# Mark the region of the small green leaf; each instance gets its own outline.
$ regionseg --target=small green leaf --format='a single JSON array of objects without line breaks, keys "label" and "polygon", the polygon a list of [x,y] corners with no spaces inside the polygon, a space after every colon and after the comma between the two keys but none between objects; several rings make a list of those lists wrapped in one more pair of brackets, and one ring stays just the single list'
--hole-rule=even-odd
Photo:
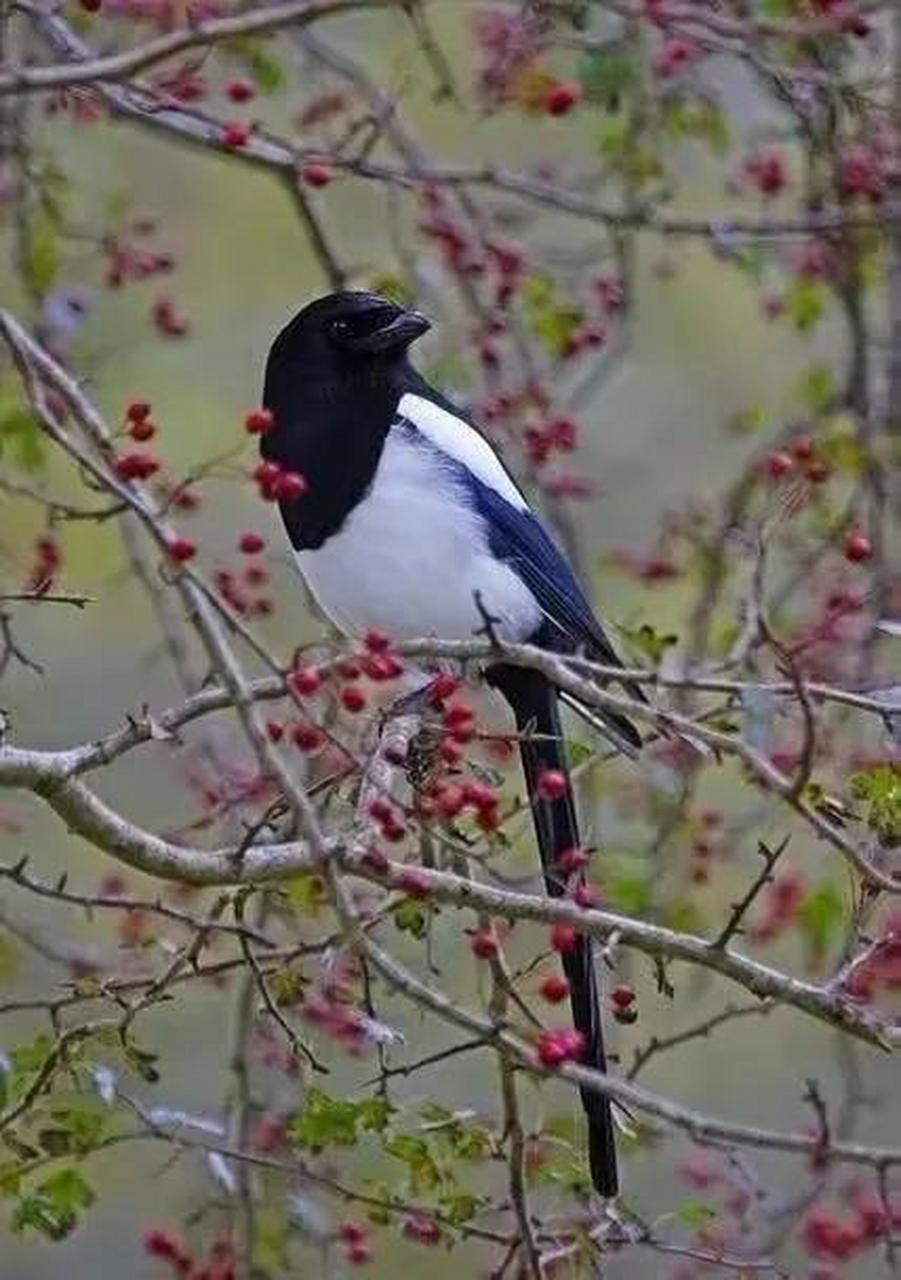
[{"label": "small green leaf", "polygon": [[672,633],[659,633],[649,624],[644,624],[636,629],[631,629],[621,626],[617,629],[637,651],[646,656],[655,664],[659,663],[663,657],[667,649],[678,643],[678,636]]},{"label": "small green leaf", "polygon": [[292,905],[304,916],[314,918],[318,915],[327,902],[327,894],[324,882],[321,876],[312,873],[299,876],[289,881],[285,887],[285,891]]},{"label": "small green leaf", "polygon": [[77,1224],[79,1212],[94,1203],[95,1193],[79,1171],[71,1166],[56,1172],[40,1184],[35,1191],[22,1198],[16,1207],[12,1221],[12,1230],[19,1235],[31,1229],[55,1241],[65,1238]]},{"label": "small green leaf", "polygon": [[391,908],[391,912],[396,928],[402,932],[407,932],[417,939],[421,939],[426,933],[428,922],[428,911],[421,901],[411,898],[403,898],[395,903]]},{"label": "small green leaf", "polygon": [[60,268],[59,234],[56,222],[45,207],[39,207],[31,218],[26,239],[23,267],[23,273],[30,289],[39,296],[46,294],[55,282]]},{"label": "small green leaf", "polygon": [[586,99],[610,110],[616,110],[621,100],[638,81],[639,70],[635,56],[621,48],[611,48],[590,52],[583,57],[579,67],[579,76]]},{"label": "small green leaf", "polygon": [[386,1152],[406,1165],[408,1169],[411,1185],[414,1190],[430,1189],[439,1186],[442,1180],[441,1170],[429,1143],[426,1139],[418,1135],[395,1133],[386,1138],[384,1146]]},{"label": "small green leaf", "polygon": [[853,797],[862,804],[864,821],[885,845],[891,846],[901,841],[901,767],[892,763],[885,763],[851,775],[851,792]]},{"label": "small green leaf", "polygon": [[318,1152],[333,1146],[352,1146],[357,1142],[358,1132],[380,1132],[384,1129],[393,1110],[390,1104],[382,1099],[365,1099],[357,1102],[333,1097],[323,1090],[313,1088],[308,1092],[303,1109],[291,1123],[289,1134],[293,1142],[301,1149]]},{"label": "small green leaf", "polygon": [[480,1198],[470,1193],[455,1191],[439,1198],[439,1206],[443,1214],[452,1225],[460,1225],[470,1220],[479,1208]]},{"label": "small green leaf", "polygon": [[812,891],[801,904],[799,911],[799,920],[801,928],[811,948],[816,955],[821,955],[836,936],[841,926],[844,914],[843,902],[841,893],[834,883],[825,882]]},{"label": "small green leaf", "polygon": [[8,446],[14,464],[22,470],[30,473],[39,470],[45,461],[45,451],[40,427],[36,418],[27,409],[15,407],[0,415],[0,456],[4,455]]},{"label": "small green leaf", "polygon": [[702,1201],[692,1201],[684,1203],[677,1211],[677,1216],[682,1223],[692,1229],[697,1230],[710,1224],[717,1216],[716,1208]]},{"label": "small green leaf", "polygon": [[824,363],[815,363],[805,370],[799,380],[797,389],[799,398],[805,408],[815,413],[823,411],[833,403],[838,392],[832,368]]},{"label": "small green leaf", "polygon": [[785,298],[788,313],[795,327],[800,333],[809,334],[816,328],[825,313],[827,301],[827,293],[824,285],[820,282],[798,276],[787,290]]}]

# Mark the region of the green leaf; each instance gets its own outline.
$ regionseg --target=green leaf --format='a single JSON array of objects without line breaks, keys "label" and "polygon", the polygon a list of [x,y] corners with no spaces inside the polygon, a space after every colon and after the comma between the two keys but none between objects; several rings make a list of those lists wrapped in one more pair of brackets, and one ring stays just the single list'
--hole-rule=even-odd
[{"label": "green leaf", "polygon": [[242,36],[228,42],[228,49],[241,60],[260,92],[266,95],[274,94],[282,88],[284,83],[284,74],[281,64],[272,55],[267,45],[256,36]]},{"label": "green leaf", "polygon": [[41,1067],[53,1048],[54,1042],[52,1038],[46,1034],[41,1033],[29,1044],[15,1047],[10,1051],[9,1055],[13,1068],[14,1075],[26,1075],[36,1071]]},{"label": "green leaf", "polygon": [[36,1190],[20,1200],[13,1215],[12,1228],[15,1233],[22,1234],[31,1229],[55,1241],[65,1238],[77,1224],[79,1212],[94,1203],[95,1193],[79,1171],[71,1166],[56,1172],[38,1186]]},{"label": "green leaf", "polygon": [[822,953],[836,936],[842,924],[844,913],[843,899],[840,891],[833,882],[825,882],[812,891],[801,904],[799,911],[799,924],[812,950],[818,955]]},{"label": "green leaf", "polygon": [[323,1090],[313,1088],[308,1092],[303,1109],[290,1125],[289,1136],[298,1147],[316,1153],[333,1146],[352,1146],[356,1144],[359,1132],[382,1132],[394,1108],[383,1099],[367,1099],[356,1101],[334,1098]]},{"label": "green leaf", "polygon": [[289,881],[285,887],[285,891],[292,905],[304,916],[314,918],[318,915],[327,902],[327,895],[324,882],[321,876],[314,874],[304,874]]},{"label": "green leaf", "polygon": [[785,298],[788,313],[796,329],[801,333],[809,334],[816,328],[825,313],[827,301],[827,293],[824,285],[820,282],[798,276],[787,290]]},{"label": "green leaf", "polygon": [[140,1078],[149,1083],[157,1083],[161,1077],[155,1065],[158,1060],[159,1055],[150,1051],[144,1050],[129,1042],[123,1046],[124,1054],[127,1063],[136,1073]]},{"label": "green leaf", "polygon": [[799,380],[797,388],[799,399],[805,408],[813,412],[821,412],[834,402],[837,394],[837,388],[834,375],[830,366],[823,363],[815,363],[805,370]]},{"label": "green leaf", "polygon": [[79,1105],[55,1108],[50,1113],[54,1126],[40,1135],[40,1141],[45,1150],[49,1149],[44,1142],[45,1134],[54,1135],[51,1141],[64,1142],[63,1151],[79,1154],[87,1154],[98,1146],[108,1126],[109,1116],[104,1107],[92,1098]]},{"label": "green leaf", "polygon": [[716,1209],[708,1203],[701,1201],[692,1201],[684,1203],[677,1211],[677,1215],[680,1221],[693,1230],[697,1230],[710,1224],[717,1216]]},{"label": "green leaf", "polygon": [[639,69],[636,58],[623,48],[611,48],[588,52],[579,64],[579,76],[586,99],[612,110],[617,109],[621,100],[638,81]]},{"label": "green leaf", "polygon": [[583,319],[582,308],[558,297],[555,284],[548,276],[534,275],[524,281],[522,292],[527,326],[540,343],[553,355],[562,356],[567,349],[570,338]]},{"label": "green leaf", "polygon": [[581,765],[586,763],[594,758],[596,754],[595,748],[583,742],[570,739],[565,742],[565,751],[568,767],[574,769]]},{"label": "green leaf", "polygon": [[56,222],[46,207],[39,207],[31,217],[26,240],[23,265],[23,274],[30,289],[39,296],[46,294],[55,282],[60,268],[59,234]]},{"label": "green leaf", "polygon": [[403,898],[395,903],[391,908],[391,912],[396,928],[402,932],[409,932],[415,939],[421,939],[426,933],[428,921],[428,910],[421,901],[411,898]]},{"label": "green leaf", "polygon": [[737,435],[751,435],[759,433],[767,424],[767,412],[763,406],[756,404],[734,411],[728,422],[729,429]]},{"label": "green leaf", "polygon": [[890,846],[901,841],[901,767],[892,763],[884,763],[851,776],[851,794],[862,805],[864,821],[877,835],[883,844]]},{"label": "green leaf", "polygon": [[401,1161],[408,1168],[411,1185],[415,1191],[433,1188],[441,1184],[442,1176],[438,1162],[427,1139],[421,1136],[401,1133],[390,1134],[384,1144],[386,1153]]},{"label": "green leaf", "polygon": [[26,409],[17,407],[7,411],[0,416],[0,456],[5,455],[7,446],[11,452],[12,462],[23,471],[32,472],[39,470],[44,463],[46,456],[40,427],[36,418]]},{"label": "green leaf", "polygon": [[601,878],[607,900],[613,908],[629,915],[639,916],[648,908],[651,898],[651,875],[648,867],[641,859],[628,857],[605,860]]},{"label": "green leaf", "polygon": [[617,628],[625,638],[637,651],[646,656],[655,664],[659,663],[663,657],[667,649],[678,643],[678,636],[672,633],[659,633],[649,624],[644,624],[635,630],[621,626]]},{"label": "green leaf", "polygon": [[481,1203],[480,1198],[470,1193],[456,1191],[440,1197],[438,1203],[442,1213],[452,1225],[460,1225],[470,1220],[477,1211]]}]

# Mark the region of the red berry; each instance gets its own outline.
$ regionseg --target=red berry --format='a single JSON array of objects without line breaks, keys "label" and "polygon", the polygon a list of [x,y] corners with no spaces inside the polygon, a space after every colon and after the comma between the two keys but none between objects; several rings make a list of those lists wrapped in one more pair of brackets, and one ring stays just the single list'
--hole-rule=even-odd
[{"label": "red berry", "polygon": [[771,451],[763,456],[760,462],[760,473],[767,478],[777,480],[782,478],[794,469],[794,459],[787,451]]},{"label": "red berry", "polygon": [[151,415],[151,407],[150,403],[142,401],[135,401],[129,403],[126,408],[125,415],[127,419],[130,423],[137,423],[145,421]]},{"label": "red berry", "polygon": [[244,425],[245,431],[250,435],[264,434],[270,430],[274,423],[274,416],[271,410],[264,408],[257,408],[245,414]]},{"label": "red berry", "polygon": [[557,801],[565,796],[569,786],[567,776],[560,770],[545,770],[538,776],[537,787],[538,795],[543,801]]},{"label": "red berry", "polygon": [[548,114],[557,117],[566,115],[578,104],[582,97],[582,86],[576,81],[558,81],[548,88],[544,96],[544,108]]},{"label": "red berry", "polygon": [[813,438],[808,435],[803,435],[796,438],[792,443],[791,449],[795,458],[801,461],[808,461],[813,457],[815,446]]},{"label": "red berry", "polygon": [[236,103],[246,103],[254,98],[256,91],[253,82],[245,78],[240,77],[230,80],[226,86],[226,93],[230,100]]},{"label": "red berry", "polygon": [[884,195],[885,175],[881,161],[875,151],[866,146],[857,144],[850,147],[842,154],[838,163],[837,180],[840,191],[845,195],[851,197],[861,196],[875,202]]},{"label": "red berry", "polygon": [[539,1062],[546,1067],[557,1067],[568,1061],[580,1058],[584,1052],[584,1037],[576,1029],[568,1028],[544,1032],[539,1038],[536,1048]]},{"label": "red berry", "polygon": [[299,473],[292,471],[285,471],[280,473],[273,486],[275,497],[282,501],[292,501],[300,497],[306,492],[307,484],[303,476]]},{"label": "red berry", "polygon": [[264,550],[265,546],[265,540],[257,532],[249,531],[243,534],[239,540],[238,546],[240,551],[245,554],[250,555],[258,554]]},{"label": "red berry", "polygon": [[363,644],[365,649],[369,652],[375,654],[381,654],[387,651],[390,646],[390,637],[386,634],[376,629],[370,629],[363,635]]},{"label": "red berry", "polygon": [[566,1059],[566,1053],[564,1045],[557,1032],[545,1032],[539,1039],[536,1047],[538,1060],[544,1066],[553,1068],[562,1065]]},{"label": "red berry", "polygon": [[323,188],[330,184],[335,176],[335,171],[328,163],[321,161],[308,161],[301,166],[300,176],[306,184],[315,188]]},{"label": "red berry", "polygon": [[557,866],[563,874],[570,875],[584,868],[589,863],[589,855],[582,849],[577,846],[561,851],[557,859]]},{"label": "red berry", "polygon": [[409,897],[421,900],[429,898],[431,894],[431,886],[427,877],[420,870],[413,868],[406,868],[399,877],[399,886]]},{"label": "red berry", "polygon": [[597,892],[592,885],[585,883],[578,883],[573,891],[573,899],[580,906],[587,909],[595,908],[598,904],[598,897]]},{"label": "red berry", "polygon": [[543,998],[550,1003],[556,1004],[564,1000],[570,991],[570,985],[566,978],[558,974],[554,974],[545,978],[539,989]]},{"label": "red berry", "polygon": [[269,740],[274,743],[280,741],[283,736],[284,730],[284,726],[279,722],[270,720],[266,722],[266,733]]},{"label": "red berry", "polygon": [[168,540],[167,545],[168,555],[177,562],[184,563],[190,560],[195,556],[197,549],[196,545],[191,539],[184,536],[177,535]]},{"label": "red berry", "polygon": [[367,1241],[361,1241],[347,1245],[345,1249],[345,1255],[348,1262],[352,1265],[358,1266],[367,1264],[372,1261],[373,1253],[371,1246]]},{"label": "red berry", "polygon": [[472,935],[470,941],[470,946],[473,953],[478,959],[490,959],[497,955],[499,948],[497,938],[491,930],[480,930]]},{"label": "red berry", "polygon": [[439,704],[450,698],[460,687],[459,679],[448,673],[442,673],[436,677],[429,686],[429,695],[432,702]]},{"label": "red berry", "polygon": [[477,779],[467,779],[463,785],[463,791],[465,802],[480,812],[488,811],[496,809],[499,803],[499,799],[493,787],[489,784]]},{"label": "red berry", "polygon": [[821,460],[814,459],[806,466],[805,475],[808,481],[815,484],[823,483],[830,477],[830,471],[828,465]]},{"label": "red berry", "polygon": [[378,822],[382,822],[390,821],[393,817],[393,811],[391,805],[384,797],[376,796],[370,803],[368,807],[368,812],[373,819]]},{"label": "red berry", "polygon": [[552,927],[550,933],[550,942],[553,949],[561,954],[567,954],[573,952],[577,946],[579,940],[577,931],[571,923],[564,921],[558,921]]},{"label": "red berry", "polygon": [[145,480],[154,474],[160,469],[161,463],[155,455],[146,452],[134,451],[120,456],[116,461],[115,467],[117,475],[123,480],[131,480],[136,479]]},{"label": "red berry", "polygon": [[282,472],[281,468],[278,463],[271,461],[263,461],[256,466],[251,474],[252,479],[259,485],[263,487],[271,486],[281,476]]},{"label": "red berry", "polygon": [[459,814],[464,806],[465,802],[464,789],[458,785],[451,783],[447,783],[442,785],[436,797],[437,809],[440,816],[446,819],[451,819]]},{"label": "red berry", "polygon": [[403,665],[391,655],[386,653],[368,655],[363,659],[361,664],[363,672],[367,677],[375,682],[382,682],[396,679],[403,671]]},{"label": "red berry", "polygon": [[347,685],[341,692],[340,696],[341,702],[346,710],[351,713],[357,713],[363,709],[366,705],[367,701],[365,693],[357,685]]},{"label": "red berry", "polygon": [[304,723],[298,723],[292,727],[291,735],[294,745],[301,751],[307,753],[317,750],[324,743],[324,736],[322,732],[317,726]]},{"label": "red berry", "polygon": [[774,149],[765,149],[757,152],[749,158],[745,165],[745,172],[750,181],[755,185],[762,195],[771,197],[779,195],[788,184],[789,178],[786,162],[782,153]]},{"label": "red berry", "polygon": [[435,1220],[423,1214],[418,1214],[406,1220],[402,1229],[405,1237],[427,1246],[435,1246],[441,1241],[441,1228]]},{"label": "red berry", "polygon": [[289,682],[293,691],[301,697],[311,696],[317,692],[321,683],[321,676],[315,668],[308,667],[294,669],[289,677]]},{"label": "red berry", "polygon": [[384,823],[381,829],[381,835],[388,843],[399,843],[405,838],[406,832],[405,825],[392,817],[392,818]]},{"label": "red berry", "polygon": [[381,850],[374,848],[364,853],[360,860],[362,864],[375,873],[379,875],[384,875],[390,870],[390,864],[388,858]]},{"label": "red berry", "polygon": [[156,427],[151,420],[145,418],[137,421],[132,422],[128,428],[128,435],[134,440],[138,442],[145,442],[153,437],[156,433]]},{"label": "red berry", "polygon": [[224,147],[230,150],[239,150],[245,147],[250,137],[251,131],[250,126],[242,122],[235,121],[227,123],[223,128],[222,135],[222,142]]},{"label": "red berry", "polygon": [[861,532],[851,532],[846,536],[844,544],[844,556],[850,563],[861,563],[869,560],[872,555],[872,545],[869,538]]},{"label": "red berry", "polygon": [[613,988],[610,994],[610,1000],[614,1007],[622,1009],[630,1007],[635,1002],[636,994],[633,987],[627,984],[619,984]]}]

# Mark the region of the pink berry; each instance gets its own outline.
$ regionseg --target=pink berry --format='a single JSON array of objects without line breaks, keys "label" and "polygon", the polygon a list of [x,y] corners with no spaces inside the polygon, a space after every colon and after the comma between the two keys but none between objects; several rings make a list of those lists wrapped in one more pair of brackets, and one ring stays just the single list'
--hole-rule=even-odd
[{"label": "pink berry", "polygon": [[861,532],[852,532],[846,536],[844,544],[844,556],[850,563],[861,563],[870,559],[872,555],[872,545],[869,538]]}]

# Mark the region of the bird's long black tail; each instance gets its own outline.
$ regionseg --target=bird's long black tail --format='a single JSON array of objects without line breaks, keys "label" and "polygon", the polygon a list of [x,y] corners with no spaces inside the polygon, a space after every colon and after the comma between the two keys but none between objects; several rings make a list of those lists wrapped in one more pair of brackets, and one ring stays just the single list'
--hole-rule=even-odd
[{"label": "bird's long black tail", "polygon": [[[488,673],[489,682],[500,690],[512,708],[520,735],[522,760],[548,894],[561,897],[566,887],[566,877],[556,869],[561,852],[579,845],[580,838],[571,788],[561,799],[549,801],[539,798],[538,777],[546,770],[558,770],[569,776],[563,745],[556,690],[544,676],[535,671],[498,665]],[[585,1040],[584,1064],[606,1071],[598,982],[591,939],[580,936],[577,947],[562,956],[564,970],[569,983],[573,1023]],[[589,1163],[593,1185],[603,1197],[617,1195],[618,1179],[614,1130],[609,1100],[596,1092],[582,1091],[580,1096],[587,1119]]]}]

